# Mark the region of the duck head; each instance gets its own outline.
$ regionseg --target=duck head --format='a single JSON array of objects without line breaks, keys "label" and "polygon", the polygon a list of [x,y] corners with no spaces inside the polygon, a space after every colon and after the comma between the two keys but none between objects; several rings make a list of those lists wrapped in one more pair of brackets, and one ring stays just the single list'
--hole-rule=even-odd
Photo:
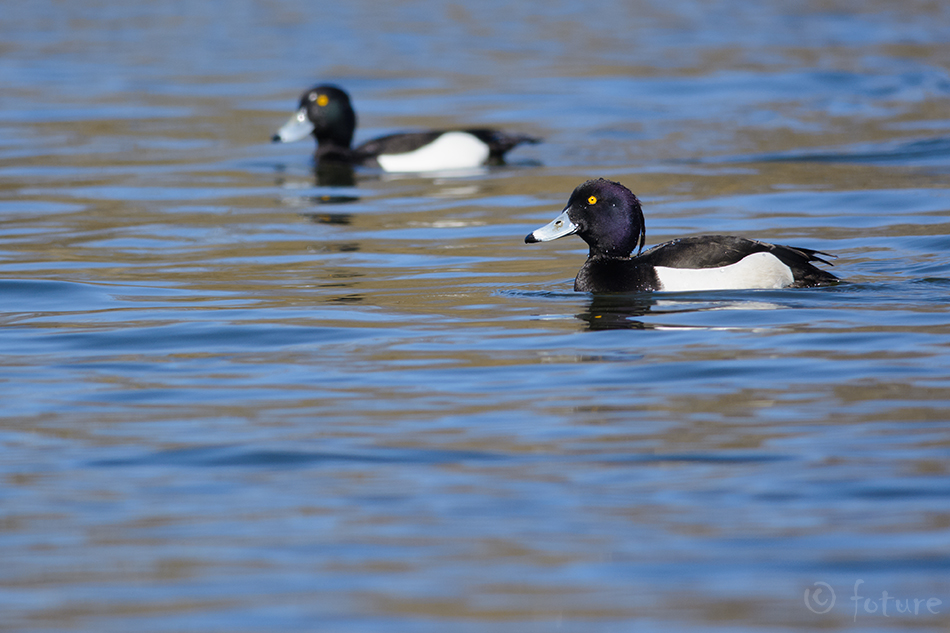
[{"label": "duck head", "polygon": [[350,147],[356,125],[356,116],[347,93],[338,87],[330,85],[318,85],[305,92],[300,100],[298,109],[273,137],[273,142],[292,142],[303,138],[311,134],[316,138],[318,145],[322,143],[346,148]]},{"label": "duck head", "polygon": [[590,246],[590,257],[602,256],[611,257],[629,257],[635,250],[638,254],[643,246],[645,238],[644,218],[639,200],[631,191],[621,184],[601,178],[585,182],[574,190],[565,208],[553,221],[524,237],[526,243],[545,242],[576,233]]}]

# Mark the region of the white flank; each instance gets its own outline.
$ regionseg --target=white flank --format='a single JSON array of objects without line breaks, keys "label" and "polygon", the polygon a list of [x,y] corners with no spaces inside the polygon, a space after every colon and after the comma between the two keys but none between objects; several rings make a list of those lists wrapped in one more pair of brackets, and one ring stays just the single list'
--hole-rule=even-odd
[{"label": "white flank", "polygon": [[489,149],[487,145],[472,135],[462,132],[449,132],[440,136],[433,142],[414,151],[401,154],[386,154],[376,157],[381,167],[384,171],[399,172],[424,172],[471,168],[482,164],[489,158]]},{"label": "white flank", "polygon": [[662,291],[683,291],[745,289],[764,289],[781,288],[791,285],[794,279],[791,269],[770,253],[760,252],[747,256],[735,264],[717,268],[691,269],[683,268],[655,267]]}]

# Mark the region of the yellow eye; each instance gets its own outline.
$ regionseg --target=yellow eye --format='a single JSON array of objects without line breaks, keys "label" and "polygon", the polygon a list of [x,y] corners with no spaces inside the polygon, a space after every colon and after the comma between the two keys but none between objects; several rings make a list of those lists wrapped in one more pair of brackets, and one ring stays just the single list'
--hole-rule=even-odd
[{"label": "yellow eye", "polygon": [[597,197],[592,195],[588,199],[588,203],[591,205],[593,205],[597,203]]},{"label": "yellow eye", "polygon": [[329,101],[329,98],[324,94],[320,94],[317,98],[316,102],[318,106],[322,107],[327,105]]}]

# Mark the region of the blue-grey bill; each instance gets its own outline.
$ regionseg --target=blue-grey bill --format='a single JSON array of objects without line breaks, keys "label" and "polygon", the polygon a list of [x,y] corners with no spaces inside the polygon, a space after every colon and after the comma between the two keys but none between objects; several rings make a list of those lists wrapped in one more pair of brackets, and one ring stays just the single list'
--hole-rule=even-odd
[{"label": "blue-grey bill", "polygon": [[553,240],[576,233],[579,227],[570,220],[567,209],[565,210],[552,221],[529,234],[525,239],[525,243],[531,243],[549,241]]},{"label": "blue-grey bill", "polygon": [[277,132],[272,139],[276,142],[291,142],[299,140],[311,134],[314,129],[313,123],[308,119],[306,110],[301,107]]}]

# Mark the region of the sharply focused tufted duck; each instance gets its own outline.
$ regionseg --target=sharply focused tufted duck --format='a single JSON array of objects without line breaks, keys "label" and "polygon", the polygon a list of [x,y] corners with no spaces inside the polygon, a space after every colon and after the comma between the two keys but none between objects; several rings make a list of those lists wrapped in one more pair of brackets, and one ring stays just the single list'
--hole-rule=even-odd
[{"label": "sharply focused tufted duck", "polygon": [[301,97],[298,111],[278,131],[271,139],[275,142],[289,142],[298,140],[312,134],[317,142],[316,159],[376,167],[389,172],[420,172],[471,168],[486,164],[501,163],[505,153],[521,143],[536,143],[540,140],[529,136],[507,134],[491,129],[474,129],[401,133],[381,137],[351,148],[356,122],[356,116],[346,92],[332,85],[318,85],[309,90]]},{"label": "sharply focused tufted duck", "polygon": [[677,239],[657,246],[641,254],[645,238],[644,220],[640,202],[631,191],[619,183],[601,179],[587,181],[575,189],[562,213],[551,222],[526,236],[525,243],[549,241],[576,233],[590,246],[589,257],[575,279],[574,290],[588,292],[679,291],[827,286],[838,283],[837,277],[812,265],[812,260],[831,265],[819,256],[834,257],[819,251],[767,243],[739,237],[713,235]]}]

